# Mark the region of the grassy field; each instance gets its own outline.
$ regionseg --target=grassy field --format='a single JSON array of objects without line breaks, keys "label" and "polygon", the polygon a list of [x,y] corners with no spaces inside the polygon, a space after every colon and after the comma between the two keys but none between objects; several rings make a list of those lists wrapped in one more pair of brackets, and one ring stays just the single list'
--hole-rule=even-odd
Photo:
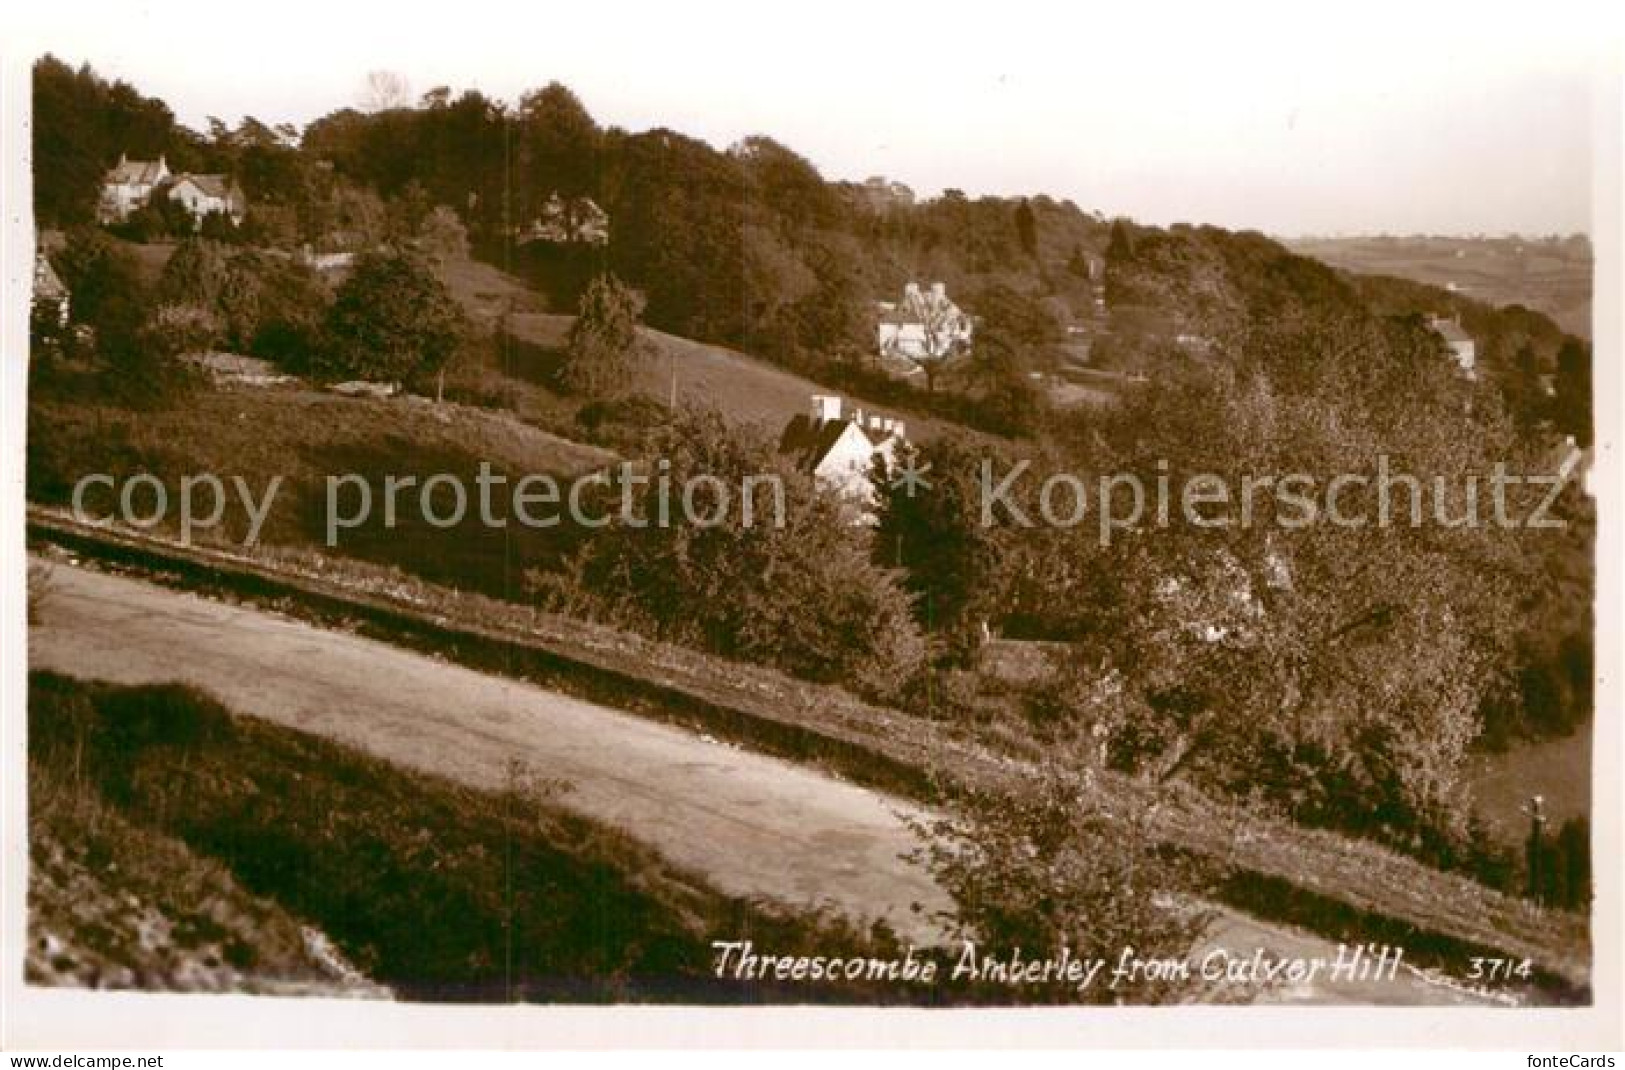
[{"label": "grassy field", "polygon": [[[368,524],[342,533],[342,553],[498,595],[515,591],[524,568],[553,565],[581,533],[578,528],[487,527],[479,522],[477,502],[470,501],[464,522],[446,529],[430,525],[410,493],[402,499],[395,527],[386,525],[383,482],[387,475],[413,476],[421,483],[439,472],[457,476],[473,495],[481,461],[513,481],[532,472],[566,479],[609,463],[611,454],[543,432],[506,413],[415,398],[346,398],[294,385],[264,388],[203,385],[160,409],[139,412],[94,403],[94,386],[67,374],[37,379],[31,391],[27,491],[34,501],[66,503],[80,477],[105,472],[119,479],[147,470],[163,481],[174,504],[184,476],[211,472],[224,482],[240,476],[260,499],[275,476],[284,480],[259,537],[265,542],[320,547],[327,537],[327,480],[355,472],[364,478],[375,501]],[[248,531],[247,512],[234,502],[218,535],[239,541]],[[85,500],[99,515],[112,507],[112,493],[98,486]],[[351,488],[340,501],[343,509],[356,509],[361,491]],[[449,511],[451,498],[441,495],[436,508]]]},{"label": "grassy field", "polygon": [[1360,237],[1352,238],[1303,238],[1284,242],[1292,251],[1319,259],[1336,268],[1363,274],[1391,275],[1442,287],[1454,286],[1461,294],[1495,305],[1520,304],[1547,314],[1564,330],[1585,339],[1591,337],[1591,298],[1594,272],[1590,255],[1566,243],[1514,238],[1482,239],[1435,237]]},{"label": "grassy field", "polygon": [[[580,400],[561,397],[551,387],[551,375],[566,344],[575,315],[546,309],[546,299],[515,276],[486,263],[466,258],[442,263],[439,275],[476,325],[494,330],[500,325],[505,331],[482,368],[485,379],[472,390],[497,398],[534,423],[569,432]],[[626,390],[663,403],[714,407],[733,422],[758,425],[776,437],[792,417],[808,412],[812,395],[844,393],[738,350],[691,340],[647,327],[640,328],[641,356]],[[931,439],[950,426],[941,420],[853,398],[854,403],[874,414],[904,418],[912,438]]]},{"label": "grassy field", "polygon": [[1592,749],[1592,724],[1588,722],[1568,736],[1532,742],[1517,742],[1501,753],[1475,755],[1471,760],[1467,777],[1477,803],[1492,832],[1503,842],[1514,847],[1522,844],[1529,832],[1529,817],[1523,812],[1532,795],[1540,794],[1553,832],[1567,819],[1591,815]]},{"label": "grassy field", "polygon": [[[639,361],[630,389],[668,405],[675,394],[678,405],[695,404],[716,408],[733,422],[759,425],[776,436],[791,418],[809,411],[812,395],[843,393],[733,349],[689,340],[650,328],[642,328],[643,358]],[[574,316],[533,312],[509,317],[508,331],[519,344],[508,348],[501,357],[500,368],[509,378],[539,385],[546,382],[548,371],[565,346]],[[937,419],[852,399],[857,405],[876,414],[903,418],[914,439],[929,439],[941,434],[948,425]]]},{"label": "grassy field", "polygon": [[[719,894],[630,840],[554,806],[545,772],[514,767],[508,791],[486,794],[399,769],[324,741],[236,715],[200,692],[179,686],[111,687],[36,672],[30,679],[30,740],[36,822],[30,833],[36,860],[31,940],[56,944],[57,958],[80,955],[88,945],[138,988],[154,981],[140,966],[142,952],[109,937],[96,918],[65,914],[36,862],[64,842],[89,856],[119,897],[162,876],[172,884],[163,894],[199,923],[223,899],[247,900],[254,926],[212,927],[202,939],[224,942],[238,982],[269,983],[310,967],[298,960],[295,917],[320,928],[364,976],[409,999],[574,1002],[679,1000],[709,1002],[888,998],[859,984],[782,986],[716,979],[709,941],[721,933],[784,951],[888,950],[885,937],[860,938],[832,921],[784,916]],[[72,784],[81,804],[64,810],[49,785]]]},{"label": "grassy field", "polygon": [[440,262],[437,269],[440,278],[477,327],[491,330],[503,314],[524,314],[545,311],[545,300],[519,279],[490,264],[468,257],[457,257]]}]

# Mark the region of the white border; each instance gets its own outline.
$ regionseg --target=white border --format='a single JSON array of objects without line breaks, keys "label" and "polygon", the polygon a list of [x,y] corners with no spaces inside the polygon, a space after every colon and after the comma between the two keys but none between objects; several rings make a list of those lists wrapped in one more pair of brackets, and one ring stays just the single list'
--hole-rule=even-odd
[{"label": "white border", "polygon": [[[25,359],[33,245],[29,159],[29,76],[33,55],[0,54],[0,141],[5,163],[0,192],[5,217],[0,249],[5,284],[0,336],[0,665],[0,822],[4,841],[0,875],[0,1047],[69,1049],[405,1048],[792,1047],[805,1048],[950,1047],[1270,1048],[1408,1046],[1575,1051],[1624,1045],[1620,907],[1625,855],[1621,845],[1622,685],[1615,667],[1625,664],[1625,533],[1615,511],[1600,510],[1597,635],[1598,690],[1593,788],[1596,886],[1594,1004],[1591,1008],[1560,1010],[1281,1007],[992,1010],[761,1009],[468,1007],[236,996],[91,993],[31,988],[20,985],[26,889],[24,703],[26,648],[23,546]],[[1615,463],[1625,392],[1622,340],[1622,148],[1625,138],[1621,53],[1606,40],[1595,82],[1593,240],[1597,255],[1594,297],[1599,501],[1625,501],[1625,466]],[[425,28],[444,10],[413,9]],[[406,20],[398,5],[388,18]],[[277,17],[266,10],[246,18]]]}]

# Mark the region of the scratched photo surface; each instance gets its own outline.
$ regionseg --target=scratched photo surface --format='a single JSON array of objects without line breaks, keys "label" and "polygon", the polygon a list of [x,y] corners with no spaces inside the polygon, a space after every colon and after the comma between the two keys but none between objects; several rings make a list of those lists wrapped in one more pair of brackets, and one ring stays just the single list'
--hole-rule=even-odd
[{"label": "scratched photo surface", "polygon": [[1332,50],[1306,16],[1255,36],[1217,10],[1067,16],[1030,3],[923,11],[825,4],[774,30],[728,10],[615,3],[537,13],[523,34],[477,2],[452,20],[415,10],[380,39],[375,12],[294,4],[241,36],[187,4],[87,18],[31,13],[32,280],[27,377],[27,983],[30,987],[493,1004],[1179,1005],[1523,1008],[1592,1005],[1594,635],[1592,84],[1585,25],[1512,33],[1502,16],[1406,10],[1403,31],[1378,18]]}]

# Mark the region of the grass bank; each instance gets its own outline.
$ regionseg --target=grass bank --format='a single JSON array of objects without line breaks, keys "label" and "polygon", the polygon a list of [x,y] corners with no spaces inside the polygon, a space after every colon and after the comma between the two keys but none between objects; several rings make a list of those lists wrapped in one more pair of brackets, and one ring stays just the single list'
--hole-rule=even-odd
[{"label": "grass bank", "polygon": [[[29,984],[112,989],[367,997],[388,995],[388,990],[362,977],[336,952],[321,930],[278,904],[243,887],[226,867],[161,830],[132,820],[105,799],[91,778],[83,755],[48,746],[28,762],[30,887],[24,975]],[[43,710],[55,710],[60,695],[45,696]]]},{"label": "grass bank", "polygon": [[[115,688],[37,672],[30,679],[29,734],[33,776],[36,935],[53,925],[57,944],[95,945],[114,958],[95,918],[81,925],[41,907],[42,857],[55,845],[78,838],[91,844],[96,867],[116,875],[128,867],[170,881],[169,899],[199,919],[226,888],[252,904],[257,924],[213,936],[248,988],[303,968],[294,918],[318,928],[363,975],[408,999],[452,1001],[889,1002],[909,995],[898,986],[786,985],[716,978],[711,940],[748,939],[783,952],[882,951],[891,946],[884,934],[857,934],[833,919],[789,915],[717,893],[633,841],[553,805],[545,772],[515,767],[507,790],[489,794],[409,772],[317,738],[238,716],[199,691],[178,685]],[[54,806],[64,785],[72,785],[82,804],[70,810]],[[149,987],[137,968],[129,986]]]}]

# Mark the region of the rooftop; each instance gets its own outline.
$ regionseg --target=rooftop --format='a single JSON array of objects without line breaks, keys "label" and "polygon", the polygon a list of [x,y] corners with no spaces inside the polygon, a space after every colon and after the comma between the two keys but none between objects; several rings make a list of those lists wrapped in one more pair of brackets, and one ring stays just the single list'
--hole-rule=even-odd
[{"label": "rooftop", "polygon": [[141,184],[152,185],[162,180],[168,173],[167,165],[161,155],[157,161],[131,160],[121,156],[120,161],[107,173],[106,182],[114,184]]},{"label": "rooftop", "polygon": [[1472,336],[1465,331],[1456,320],[1437,317],[1429,320],[1429,326],[1449,343],[1473,342]]}]

